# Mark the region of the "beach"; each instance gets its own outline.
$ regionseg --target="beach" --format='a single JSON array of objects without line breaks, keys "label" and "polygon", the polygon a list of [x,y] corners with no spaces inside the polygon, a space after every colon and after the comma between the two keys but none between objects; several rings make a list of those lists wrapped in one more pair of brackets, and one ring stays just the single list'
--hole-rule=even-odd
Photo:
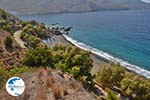
[{"label": "beach", "polygon": [[141,76],[143,76],[148,79],[150,78],[150,72],[144,69],[140,68],[137,66],[131,64],[120,59],[112,57],[112,56],[104,52],[99,53],[101,52],[100,51],[96,49],[91,48],[90,46],[86,46],[85,44],[78,42],[75,40],[71,40],[71,39],[68,35],[62,34],[64,35],[55,35],[51,38],[53,38],[53,41],[49,43],[46,43],[50,46],[52,46],[56,44],[63,43],[72,45],[80,48],[81,49],[86,50],[91,52],[91,57],[93,60],[93,66],[91,72],[92,74],[96,74],[103,65],[111,63],[121,63],[119,64],[128,70],[128,71],[132,72]]},{"label": "beach", "polygon": [[[96,74],[98,72],[102,65],[110,63],[109,62],[109,61],[95,54],[91,53],[91,57],[93,60],[93,66],[91,72],[92,74]],[[50,46],[52,46],[56,44],[61,44],[61,43],[65,44],[69,44],[75,46],[74,44],[73,44],[69,41],[62,35],[56,35],[54,36],[53,37],[54,41],[50,43],[47,44]]]}]

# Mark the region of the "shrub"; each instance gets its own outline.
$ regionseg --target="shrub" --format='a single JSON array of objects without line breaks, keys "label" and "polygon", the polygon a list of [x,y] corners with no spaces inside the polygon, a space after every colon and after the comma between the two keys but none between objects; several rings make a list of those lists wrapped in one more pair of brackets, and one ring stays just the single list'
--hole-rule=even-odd
[{"label": "shrub", "polygon": [[26,72],[30,72],[34,71],[34,68],[25,66],[24,66],[21,68],[17,67],[13,67],[9,72],[11,77],[12,76],[16,75],[17,76],[21,74]]},{"label": "shrub", "polygon": [[12,39],[10,36],[7,36],[5,39],[4,43],[6,47],[12,47],[13,40]]},{"label": "shrub", "polygon": [[112,90],[111,92],[111,90],[107,88],[106,90],[107,94],[105,98],[107,99],[105,100],[122,100],[114,94]]},{"label": "shrub", "polygon": [[23,64],[25,65],[34,67],[35,65],[35,67],[44,66],[44,67],[51,66],[51,60],[52,62],[51,58],[51,54],[50,50],[44,47],[40,48],[38,48],[27,51],[27,52],[23,60]]},{"label": "shrub", "polygon": [[120,65],[116,65],[112,64],[114,65],[104,65],[99,71],[96,76],[96,81],[103,85],[104,86],[112,88],[114,86],[120,86],[121,79],[122,80],[125,76],[125,72],[124,67],[123,69]]},{"label": "shrub", "polygon": [[53,89],[52,87],[52,92],[56,100],[57,99],[61,99],[62,97],[62,86],[61,88],[60,84],[54,84]]},{"label": "shrub", "polygon": [[90,53],[86,51],[80,49],[76,47],[70,45],[58,44],[56,45],[55,46],[51,48],[53,63],[52,65],[62,69],[65,72],[67,72],[73,75],[74,78],[78,80],[82,80],[80,79],[84,76],[87,76],[86,80],[88,80],[90,77],[92,81],[91,73],[90,75],[90,69],[91,71],[93,61],[90,57]]},{"label": "shrub", "polygon": [[0,68],[0,89],[4,83],[9,77],[10,76],[9,73],[5,68],[1,67]]},{"label": "shrub", "polygon": [[[121,91],[124,96],[128,97],[132,100],[149,100],[150,96],[150,81],[144,78],[133,73],[126,70],[119,65],[118,65],[110,64],[112,65],[107,65],[102,67],[96,76],[96,81],[102,85],[106,87],[108,87],[112,89],[116,86],[122,89],[121,90]],[[112,98],[111,95],[113,95],[108,89],[108,93],[110,94],[108,98]],[[116,99],[107,99],[110,100],[118,100]]]},{"label": "shrub", "polygon": [[2,67],[0,67],[0,88],[4,85],[5,81],[9,79],[9,78],[14,76],[18,76],[23,73],[28,72],[34,71],[34,68],[32,68],[24,66],[25,67],[20,68],[16,67],[12,67],[9,71],[6,69]]},{"label": "shrub", "polygon": [[150,96],[150,81],[140,77],[136,75],[137,76],[135,76],[131,78],[128,77],[123,79],[121,82],[121,87],[123,94],[129,97],[131,98],[129,99],[136,100],[149,100]]}]

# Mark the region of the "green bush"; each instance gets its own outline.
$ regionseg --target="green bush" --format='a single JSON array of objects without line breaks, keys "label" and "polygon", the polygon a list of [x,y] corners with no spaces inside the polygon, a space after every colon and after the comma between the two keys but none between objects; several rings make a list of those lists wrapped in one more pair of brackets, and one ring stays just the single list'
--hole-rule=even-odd
[{"label": "green bush", "polygon": [[45,24],[39,23],[38,23],[35,21],[32,21],[28,22],[22,22],[23,30],[22,28],[21,38],[24,42],[25,41],[30,48],[36,48],[39,44],[40,46],[41,40],[42,39],[49,37],[50,32],[49,31],[45,26]]},{"label": "green bush", "polygon": [[0,88],[2,88],[2,87],[5,83],[10,77],[18,76],[23,73],[28,72],[33,72],[34,70],[35,69],[30,67],[24,66],[22,68],[14,67],[12,67],[9,71],[3,67],[0,67]]},{"label": "green bush", "polygon": [[91,90],[92,88],[92,81],[94,77],[95,76],[92,76],[90,72],[93,65],[92,66],[93,61],[90,56],[90,52],[85,51],[73,46],[64,44],[59,44],[55,45],[55,46],[51,48],[52,56],[52,65],[57,68],[60,68],[61,70],[70,74],[76,79],[80,81],[82,81],[82,82],[84,85],[86,89]]},{"label": "green bush", "polygon": [[86,51],[85,51],[73,46],[61,44],[58,44],[56,45],[52,48],[51,48],[53,63],[52,65],[56,67],[58,67],[62,66],[61,70],[62,69],[65,72],[67,72],[73,75],[75,78],[80,80],[82,76],[86,76],[90,75],[89,76],[91,75],[89,74],[91,70],[93,61],[90,57],[90,53]]},{"label": "green bush", "polygon": [[4,43],[6,47],[12,47],[13,40],[12,39],[10,36],[7,36],[5,39]]},{"label": "green bush", "polygon": [[[48,36],[50,33],[46,27],[45,28],[45,24],[39,23],[34,22],[36,21],[33,21],[29,22],[24,22],[22,23],[24,27],[23,28],[22,34],[28,34],[29,35],[31,35],[41,38],[49,37]],[[23,35],[22,36],[22,40],[24,38]]]},{"label": "green bush", "polygon": [[52,60],[50,59],[52,59],[50,50],[48,48],[42,47],[43,48],[38,48],[30,50],[28,50],[23,60],[23,64],[29,66],[34,66],[32,67],[36,66],[35,67],[41,66],[45,67],[43,66],[47,67],[45,66],[51,66],[51,64]]},{"label": "green bush", "polygon": [[10,76],[9,73],[5,68],[1,67],[0,68],[0,89],[2,87],[4,83],[9,77]]},{"label": "green bush", "polygon": [[0,9],[0,19],[8,19],[6,18],[10,15],[4,11],[5,10]]},{"label": "green bush", "polygon": [[[107,65],[102,67],[96,76],[96,81],[105,87],[110,87],[108,88],[114,89],[114,87],[117,87],[121,89],[123,95],[127,97],[132,100],[149,100],[150,96],[150,80],[144,78],[126,70],[122,67],[120,65],[110,64],[112,65]],[[110,100],[116,100],[114,99],[107,99]]]},{"label": "green bush", "polygon": [[40,45],[41,39],[34,36],[29,36],[28,40],[29,38],[29,41],[28,46],[32,48],[34,48],[38,47],[39,43]]},{"label": "green bush", "polygon": [[114,94],[113,91],[108,88],[106,90],[107,94],[105,98],[107,100],[122,100]]},{"label": "green bush", "polygon": [[18,30],[20,30],[21,26],[20,25],[20,21],[12,15],[8,13],[1,9],[0,10],[0,29],[7,31],[11,33],[13,33]]},{"label": "green bush", "polygon": [[23,73],[28,72],[33,72],[35,69],[31,67],[25,66],[21,67],[23,68],[15,67],[14,67],[9,71],[9,75],[12,77],[13,76],[17,76]]},{"label": "green bush", "polygon": [[121,88],[124,95],[130,97],[130,99],[135,100],[149,100],[150,96],[150,80],[147,80],[136,75],[135,76],[131,78],[127,77],[122,80],[121,83]]},{"label": "green bush", "polygon": [[104,86],[112,88],[113,86],[117,86],[120,87],[120,83],[121,81],[125,76],[125,69],[119,65],[113,64],[111,65],[107,65],[103,66],[97,74],[96,77],[96,81],[103,85]]}]

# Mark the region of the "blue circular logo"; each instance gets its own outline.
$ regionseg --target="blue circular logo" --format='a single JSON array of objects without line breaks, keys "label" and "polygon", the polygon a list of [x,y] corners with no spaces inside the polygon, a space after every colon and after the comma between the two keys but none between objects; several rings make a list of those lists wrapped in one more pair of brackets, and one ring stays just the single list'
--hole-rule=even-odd
[{"label": "blue circular logo", "polygon": [[13,96],[19,96],[24,92],[25,88],[25,84],[23,80],[21,78],[17,77],[13,77],[9,79],[6,84],[6,89],[9,94]]}]

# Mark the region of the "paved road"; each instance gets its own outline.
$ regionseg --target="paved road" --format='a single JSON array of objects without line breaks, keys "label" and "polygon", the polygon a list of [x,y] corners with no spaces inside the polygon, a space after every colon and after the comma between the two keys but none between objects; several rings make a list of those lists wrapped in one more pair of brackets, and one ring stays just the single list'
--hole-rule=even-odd
[{"label": "paved road", "polygon": [[24,46],[24,42],[20,39],[21,31],[20,29],[18,32],[17,30],[14,34],[14,38],[21,47],[22,48],[27,48]]}]

